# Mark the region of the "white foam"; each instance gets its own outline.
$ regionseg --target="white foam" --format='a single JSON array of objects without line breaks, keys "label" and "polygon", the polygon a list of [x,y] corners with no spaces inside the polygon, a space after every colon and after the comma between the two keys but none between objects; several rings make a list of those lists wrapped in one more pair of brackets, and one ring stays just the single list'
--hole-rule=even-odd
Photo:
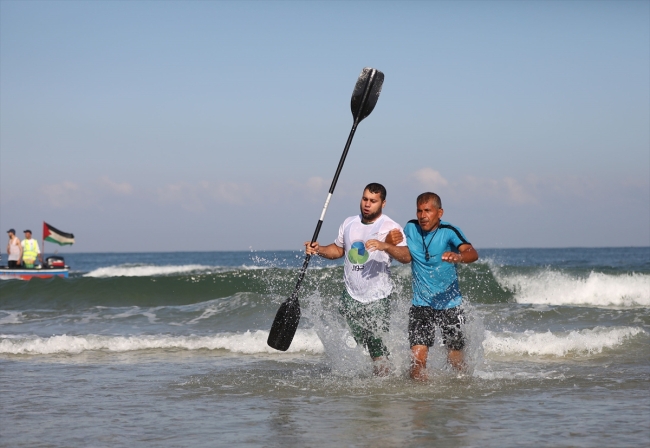
[{"label": "white foam", "polygon": [[2,310],[0,312],[6,315],[0,318],[0,325],[11,324],[18,324],[23,322],[23,316],[22,312],[18,311],[8,311]]},{"label": "white foam", "polygon": [[518,380],[541,379],[562,380],[567,377],[562,373],[554,370],[547,371],[545,370],[539,372],[518,370],[514,371],[495,371],[475,370],[473,376],[486,380]]},{"label": "white foam", "polygon": [[569,354],[581,355],[601,353],[606,348],[611,349],[621,345],[627,340],[641,334],[647,334],[643,329],[636,327],[619,327],[611,328],[597,327],[593,329],[586,329],[555,334],[550,331],[542,333],[527,331],[523,333],[497,333],[486,330],[483,344],[486,354],[512,355],[549,356],[563,357]]},{"label": "white foam", "polygon": [[525,276],[521,275],[505,276],[499,275],[497,270],[497,279],[501,285],[515,292],[515,299],[518,303],[556,305],[587,305],[601,307],[650,307],[650,275],[644,274],[612,275],[592,272],[587,278],[578,278],[562,273],[551,271],[546,271],[534,276]]},{"label": "white foam", "polygon": [[178,274],[211,270],[215,269],[214,267],[202,265],[171,265],[167,266],[147,265],[120,265],[118,266],[110,266],[96,269],[83,275],[86,277],[95,277],[99,278],[112,277],[142,277]]},{"label": "white foam", "polygon": [[[160,335],[120,336],[86,335],[71,336],[67,335],[60,335],[48,337],[9,337],[5,335],[0,336],[0,354],[77,354],[87,351],[127,352],[131,351],[156,349],[215,350],[227,350],[234,353],[251,354],[265,353],[270,354],[278,354],[285,353],[273,349],[267,345],[268,331],[257,330],[252,332],[230,334],[226,333],[209,336],[182,336]],[[324,352],[324,348],[319,338],[313,330],[298,330],[289,349],[286,353],[309,352],[316,354]]]},{"label": "white foam", "polygon": [[269,268],[264,266],[248,265],[242,265],[238,267],[233,267],[229,269],[233,269],[250,270],[262,270],[267,269]]},{"label": "white foam", "polygon": [[145,265],[123,264],[124,265],[110,266],[96,269],[85,274],[85,277],[105,278],[110,277],[142,277],[172,275],[190,273],[222,272],[239,269],[244,270],[257,270],[266,268],[252,265],[230,266],[211,266],[194,264],[188,265]]}]

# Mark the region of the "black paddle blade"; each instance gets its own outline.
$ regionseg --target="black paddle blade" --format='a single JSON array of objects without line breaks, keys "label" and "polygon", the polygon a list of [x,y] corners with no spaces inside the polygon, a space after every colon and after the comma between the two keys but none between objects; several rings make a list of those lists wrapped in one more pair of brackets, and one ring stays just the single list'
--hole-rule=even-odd
[{"label": "black paddle blade", "polygon": [[372,68],[366,67],[362,71],[356,83],[351,100],[351,110],[356,122],[360,122],[372,112],[378,100],[384,80],[384,74],[380,71]]},{"label": "black paddle blade", "polygon": [[267,344],[274,349],[282,351],[286,351],[290,346],[298,326],[301,314],[300,306],[298,300],[290,296],[280,307],[276,315],[267,340]]}]

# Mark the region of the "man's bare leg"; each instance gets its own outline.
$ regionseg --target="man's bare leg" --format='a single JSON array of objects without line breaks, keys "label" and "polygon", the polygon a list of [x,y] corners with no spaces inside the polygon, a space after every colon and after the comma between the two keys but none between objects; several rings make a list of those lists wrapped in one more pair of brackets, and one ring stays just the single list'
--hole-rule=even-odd
[{"label": "man's bare leg", "polygon": [[463,352],[462,350],[454,350],[450,349],[448,352],[448,356],[447,358],[448,362],[455,370],[460,371],[464,369],[465,367]]},{"label": "man's bare leg", "polygon": [[411,378],[417,380],[424,381],[428,379],[426,369],[426,365],[428,354],[429,348],[424,345],[418,345],[411,347],[412,353],[412,361],[410,373]]},{"label": "man's bare leg", "polygon": [[388,376],[390,373],[390,365],[387,356],[377,357],[373,358],[373,375],[381,377]]}]

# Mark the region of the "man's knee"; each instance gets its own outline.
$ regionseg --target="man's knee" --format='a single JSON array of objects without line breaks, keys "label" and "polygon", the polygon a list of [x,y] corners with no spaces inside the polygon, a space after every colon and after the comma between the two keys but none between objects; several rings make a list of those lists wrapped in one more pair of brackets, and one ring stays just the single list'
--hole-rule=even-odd
[{"label": "man's knee", "polygon": [[424,345],[416,345],[411,347],[412,355],[412,363],[416,365],[426,365],[428,354],[428,350],[429,350],[428,346]]}]

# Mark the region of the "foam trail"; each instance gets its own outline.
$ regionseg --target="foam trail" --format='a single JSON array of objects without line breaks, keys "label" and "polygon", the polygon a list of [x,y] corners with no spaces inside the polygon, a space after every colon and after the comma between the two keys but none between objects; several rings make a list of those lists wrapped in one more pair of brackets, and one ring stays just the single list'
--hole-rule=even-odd
[{"label": "foam trail", "polygon": [[515,292],[515,299],[518,303],[556,305],[586,305],[602,307],[650,307],[650,275],[644,274],[612,275],[591,272],[587,278],[578,278],[562,273],[551,271],[546,271],[534,276],[515,275],[511,276],[501,276],[497,274],[497,279],[501,285]]},{"label": "foam trail", "polygon": [[[83,335],[72,336],[60,335],[43,338],[39,337],[21,337],[2,335],[0,341],[0,354],[77,354],[88,351],[95,351],[124,352],[155,349],[216,350],[227,350],[234,353],[251,354],[263,353],[274,354],[282,354],[267,345],[268,331],[257,330],[233,334],[219,334],[211,336],[180,336],[158,335],[122,336]],[[319,338],[313,330],[298,330],[288,353],[307,352],[318,354],[323,352],[324,348]]]},{"label": "foam trail", "polygon": [[626,341],[640,334],[647,334],[643,329],[636,327],[622,327],[612,328],[596,327],[596,328],[557,334],[551,332],[539,333],[532,331],[527,331],[523,333],[497,333],[486,331],[486,337],[483,342],[483,346],[487,354],[508,355],[552,356],[563,357],[569,354],[592,354],[601,353],[605,348],[610,349],[620,346]]}]

